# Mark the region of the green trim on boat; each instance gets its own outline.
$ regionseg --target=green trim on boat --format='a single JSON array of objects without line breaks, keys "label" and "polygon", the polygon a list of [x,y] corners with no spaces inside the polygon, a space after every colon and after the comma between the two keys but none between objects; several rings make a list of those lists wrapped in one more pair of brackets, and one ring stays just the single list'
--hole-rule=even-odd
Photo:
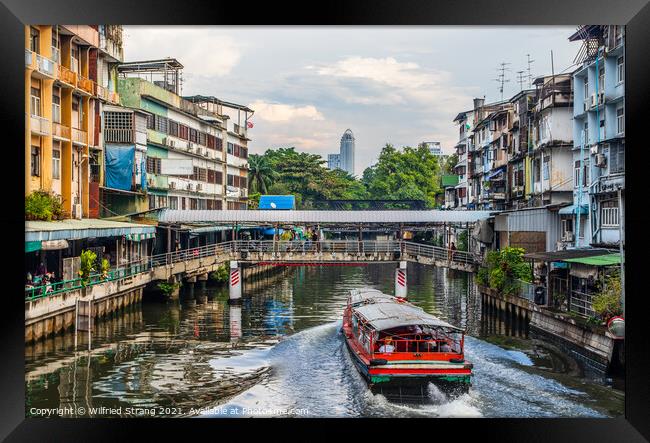
[{"label": "green trim on boat", "polygon": [[388,376],[371,376],[371,382],[374,383],[388,382],[391,378]]},{"label": "green trim on boat", "polygon": [[446,375],[448,376],[442,376],[437,379],[439,380],[453,382],[470,383],[470,376],[466,375],[455,376],[451,375]]}]

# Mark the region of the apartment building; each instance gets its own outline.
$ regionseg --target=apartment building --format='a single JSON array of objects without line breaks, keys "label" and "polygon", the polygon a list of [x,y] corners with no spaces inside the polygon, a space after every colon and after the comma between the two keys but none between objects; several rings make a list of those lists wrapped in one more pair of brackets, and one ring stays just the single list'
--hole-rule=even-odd
[{"label": "apartment building", "polygon": [[[184,98],[180,95],[180,79],[183,66],[175,58],[124,63],[119,66],[118,88],[123,106],[146,114],[146,142],[144,174],[145,180],[137,180],[138,168],[134,168],[132,181],[135,188],[146,189],[148,209],[164,208],[187,210],[206,209],[245,209],[247,205],[247,161],[248,153],[246,131],[248,116],[253,111],[243,106],[220,101],[212,97],[197,96]],[[235,123],[224,112],[224,108],[234,109],[244,113]]]},{"label": "apartment building", "polygon": [[625,30],[623,26],[613,25],[590,25],[581,27],[568,39],[572,41],[582,41],[583,45],[575,60],[581,65],[573,74],[575,105],[573,109],[573,168],[574,172],[572,209],[563,214],[563,231],[567,246],[585,247],[590,246],[617,246],[620,241],[621,222],[625,201],[625,105],[624,101],[625,87],[624,55],[625,51]]},{"label": "apartment building", "polygon": [[73,218],[99,217],[99,184],[101,180],[102,145],[101,128],[101,108],[105,103],[119,104],[119,97],[115,90],[115,67],[122,57],[122,27],[110,25],[34,25],[25,27],[25,85],[26,91],[25,190],[26,196],[35,190],[43,190],[60,195],[66,212]]}]

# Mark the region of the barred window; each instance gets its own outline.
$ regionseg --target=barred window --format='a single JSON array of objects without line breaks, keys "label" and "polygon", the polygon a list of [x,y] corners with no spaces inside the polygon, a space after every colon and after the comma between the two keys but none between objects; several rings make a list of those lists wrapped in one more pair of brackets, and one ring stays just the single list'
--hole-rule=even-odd
[{"label": "barred window", "polygon": [[198,143],[204,146],[207,146],[207,134],[203,132],[198,132]]},{"label": "barred window", "polygon": [[169,135],[175,136],[178,137],[179,133],[179,123],[172,120],[169,120]]},{"label": "barred window", "polygon": [[189,128],[189,140],[192,142],[196,143],[197,141],[197,130],[192,128]]},{"label": "barred window", "polygon": [[625,156],[624,145],[611,145],[609,151],[609,173],[611,174],[623,172],[625,171]]},{"label": "barred window", "polygon": [[104,124],[105,142],[124,143],[129,143],[133,141],[133,113],[121,112],[106,111],[104,114]]},{"label": "barred window", "polygon": [[223,182],[223,173],[220,171],[216,171],[216,183],[218,184],[222,184]]},{"label": "barred window", "polygon": [[215,137],[212,135],[207,134],[207,147],[213,149],[215,148]]},{"label": "barred window", "polygon": [[233,154],[234,150],[234,146],[233,143],[228,142],[227,145],[227,153],[229,154]]},{"label": "barred window", "polygon": [[216,171],[209,169],[207,171],[207,179],[208,183],[216,183]]},{"label": "barred window", "polygon": [[216,138],[215,143],[215,147],[217,150],[222,151],[223,149],[223,142],[221,138]]},{"label": "barred window", "polygon": [[189,128],[186,126],[182,124],[179,124],[179,136],[181,139],[188,140],[189,136]]},{"label": "barred window", "polygon": [[147,115],[147,129],[155,129],[155,119],[154,115]]},{"label": "barred window", "polygon": [[168,200],[169,200],[169,208],[172,209],[178,209],[178,197],[172,197],[170,196]]},{"label": "barred window", "polygon": [[147,157],[146,164],[146,169],[147,173],[160,174],[161,174],[161,159],[152,157]]},{"label": "barred window", "polygon": [[604,227],[618,227],[619,223],[619,209],[617,200],[609,200],[601,203],[601,225]]},{"label": "barred window", "polygon": [[168,130],[168,119],[165,117],[160,116],[156,116],[155,121],[156,126],[155,129],[159,132],[167,134]]}]

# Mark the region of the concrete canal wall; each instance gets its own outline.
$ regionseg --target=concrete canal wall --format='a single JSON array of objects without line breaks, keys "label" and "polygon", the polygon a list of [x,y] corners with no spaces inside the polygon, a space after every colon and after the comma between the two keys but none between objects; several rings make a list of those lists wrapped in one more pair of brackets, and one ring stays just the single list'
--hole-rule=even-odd
[{"label": "concrete canal wall", "polygon": [[578,323],[573,319],[559,313],[555,313],[524,298],[513,295],[504,295],[493,289],[479,286],[483,302],[499,316],[511,318],[515,321],[524,321],[531,334],[531,338],[540,338],[554,345],[578,362],[586,372],[594,373],[599,376],[605,376],[607,372],[612,359],[615,342],[602,328],[594,328]]}]

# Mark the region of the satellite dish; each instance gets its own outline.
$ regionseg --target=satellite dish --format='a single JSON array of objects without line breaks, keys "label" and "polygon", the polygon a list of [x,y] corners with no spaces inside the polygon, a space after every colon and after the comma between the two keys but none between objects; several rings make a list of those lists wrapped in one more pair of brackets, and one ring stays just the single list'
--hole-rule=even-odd
[{"label": "satellite dish", "polygon": [[272,202],[271,201],[270,206],[274,209],[277,207],[275,203],[276,202]]}]

